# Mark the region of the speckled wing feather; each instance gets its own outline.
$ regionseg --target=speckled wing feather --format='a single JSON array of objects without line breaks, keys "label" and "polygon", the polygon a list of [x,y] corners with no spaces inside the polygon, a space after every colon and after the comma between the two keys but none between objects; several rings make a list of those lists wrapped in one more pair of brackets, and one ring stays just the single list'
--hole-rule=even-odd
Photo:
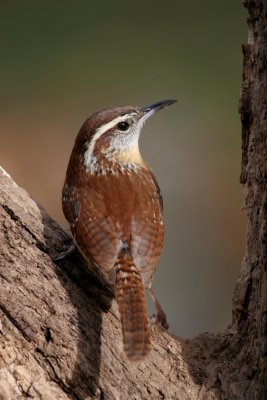
[{"label": "speckled wing feather", "polygon": [[76,223],[78,220],[80,213],[80,207],[81,207],[79,198],[75,187],[65,184],[63,188],[62,195],[62,205],[64,214],[71,227],[74,227]]}]

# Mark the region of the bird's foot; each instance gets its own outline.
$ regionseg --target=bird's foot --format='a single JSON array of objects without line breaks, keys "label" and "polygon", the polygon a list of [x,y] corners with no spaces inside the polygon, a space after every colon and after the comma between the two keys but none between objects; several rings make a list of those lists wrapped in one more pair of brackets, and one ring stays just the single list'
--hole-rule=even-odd
[{"label": "bird's foot", "polygon": [[66,258],[74,252],[76,248],[74,243],[72,243],[67,250],[63,252],[58,254],[57,256],[53,257],[52,258],[53,261],[58,261],[62,260]]},{"label": "bird's foot", "polygon": [[150,324],[160,324],[164,329],[168,330],[169,326],[168,322],[167,321],[166,316],[164,312],[160,313],[159,312],[152,314],[149,318]]},{"label": "bird's foot", "polygon": [[149,288],[148,291],[153,302],[155,306],[156,310],[156,314],[153,314],[150,318],[151,323],[154,324],[161,324],[163,328],[167,330],[169,327],[169,325],[167,321],[166,315],[161,306],[152,288]]}]

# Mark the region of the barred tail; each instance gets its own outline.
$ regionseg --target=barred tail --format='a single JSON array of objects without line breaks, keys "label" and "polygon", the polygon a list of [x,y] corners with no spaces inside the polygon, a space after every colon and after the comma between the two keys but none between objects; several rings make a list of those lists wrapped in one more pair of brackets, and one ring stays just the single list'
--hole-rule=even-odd
[{"label": "barred tail", "polygon": [[115,265],[116,269],[116,278],[115,291],[121,318],[124,349],[127,356],[131,361],[138,361],[144,359],[146,355],[150,352],[150,336],[148,326],[146,306],[144,288],[140,273],[139,272],[133,263],[130,254],[125,254],[120,257]]}]

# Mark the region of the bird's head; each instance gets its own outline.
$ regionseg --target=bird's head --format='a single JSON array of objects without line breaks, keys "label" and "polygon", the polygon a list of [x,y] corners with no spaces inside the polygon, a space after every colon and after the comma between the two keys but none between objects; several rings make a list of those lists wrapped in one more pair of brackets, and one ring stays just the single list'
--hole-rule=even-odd
[{"label": "bird's head", "polygon": [[78,150],[83,153],[83,159],[87,168],[91,169],[96,163],[108,160],[114,163],[119,162],[127,164],[138,164],[143,163],[139,150],[138,142],[141,130],[146,120],[157,111],[176,102],[176,100],[164,100],[145,107],[128,106],[108,108],[94,114],[85,121],[77,137],[74,149]]}]

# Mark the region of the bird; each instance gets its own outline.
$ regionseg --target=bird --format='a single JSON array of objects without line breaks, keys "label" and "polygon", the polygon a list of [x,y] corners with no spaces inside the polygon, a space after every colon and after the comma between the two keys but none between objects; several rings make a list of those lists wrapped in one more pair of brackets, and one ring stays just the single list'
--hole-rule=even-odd
[{"label": "bird", "polygon": [[113,286],[120,314],[124,350],[129,360],[134,362],[144,360],[151,350],[151,343],[145,296],[145,289],[149,291],[157,311],[156,320],[168,329],[166,316],[151,287],[153,277],[163,246],[164,230],[162,197],[159,186],[152,171],[141,155],[139,148],[139,137],[145,122],[156,112],[176,102],[176,100],[163,100],[144,107],[132,106],[119,106],[104,109],[91,115],[83,124],[76,138],[67,169],[66,176],[62,192],[62,208],[71,230],[74,243],[89,265],[93,265],[102,280]]}]

